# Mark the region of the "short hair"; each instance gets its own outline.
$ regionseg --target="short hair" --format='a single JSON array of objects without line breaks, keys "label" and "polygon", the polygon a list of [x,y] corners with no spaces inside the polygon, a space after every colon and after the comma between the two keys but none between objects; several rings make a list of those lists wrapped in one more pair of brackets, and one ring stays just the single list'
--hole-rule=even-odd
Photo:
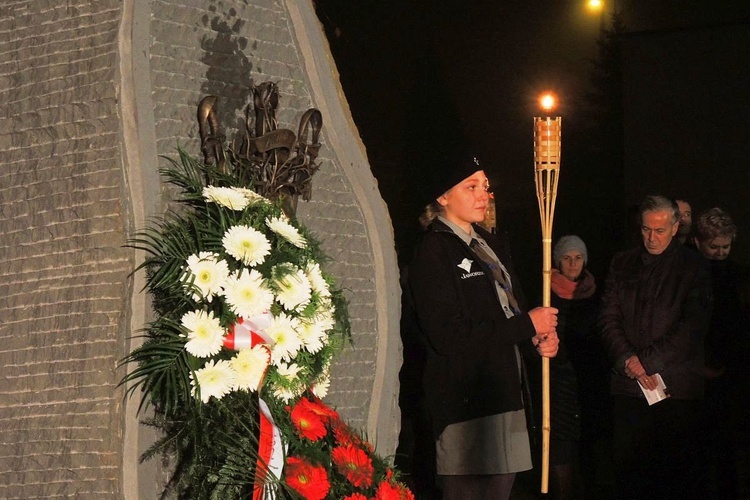
[{"label": "short hair", "polygon": [[679,222],[680,216],[679,207],[674,199],[659,195],[649,195],[641,203],[639,207],[639,211],[641,218],[641,223],[643,219],[643,214],[647,212],[666,211],[672,211],[672,224]]},{"label": "short hair", "polygon": [[714,207],[704,212],[699,216],[696,227],[696,236],[699,241],[707,241],[719,237],[730,237],[733,241],[737,232],[737,228],[728,213],[718,207]]}]

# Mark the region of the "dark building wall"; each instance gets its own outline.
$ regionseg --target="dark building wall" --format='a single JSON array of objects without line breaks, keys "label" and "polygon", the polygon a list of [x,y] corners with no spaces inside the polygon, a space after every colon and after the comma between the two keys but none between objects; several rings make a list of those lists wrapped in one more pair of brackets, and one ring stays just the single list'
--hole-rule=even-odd
[{"label": "dark building wall", "polygon": [[750,111],[750,23],[735,22],[666,30],[657,30],[626,34],[622,37],[623,48],[625,185],[624,189],[626,202],[636,204],[647,194],[661,193],[685,198],[691,203],[695,219],[701,211],[716,206],[722,207],[732,215],[739,227],[739,237],[733,250],[734,258],[750,262],[750,247],[746,235],[750,233],[750,206],[745,202],[750,184],[748,170],[747,141],[750,136],[750,125],[747,119]]}]

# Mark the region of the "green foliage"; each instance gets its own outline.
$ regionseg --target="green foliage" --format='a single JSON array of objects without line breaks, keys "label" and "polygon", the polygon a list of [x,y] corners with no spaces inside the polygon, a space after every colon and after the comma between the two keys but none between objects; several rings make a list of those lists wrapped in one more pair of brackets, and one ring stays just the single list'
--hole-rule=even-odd
[{"label": "green foliage", "polygon": [[[226,173],[198,161],[179,149],[179,162],[169,158],[169,167],[160,171],[166,181],[181,190],[178,206],[137,233],[128,245],[146,252],[146,259],[136,268],[146,273],[145,289],[152,297],[156,319],[140,332],[143,342],[122,359],[133,368],[122,380],[131,396],[141,391],[140,411],[151,405],[155,416],[143,423],[159,430],[162,437],[141,457],[144,461],[163,455],[171,457],[174,472],[162,495],[193,499],[243,498],[251,495],[258,448],[259,395],[267,402],[275,415],[285,415],[287,401],[277,393],[279,389],[287,389],[295,399],[324,378],[336,350],[351,337],[345,299],[331,277],[321,273],[328,290],[312,289],[308,303],[289,311],[275,300],[269,311],[275,316],[283,312],[303,322],[311,322],[325,310],[330,308],[331,318],[322,348],[313,352],[302,347],[288,363],[295,363],[302,369],[296,379],[285,377],[274,363],[269,366],[260,393],[236,388],[222,397],[211,396],[205,404],[201,399],[201,386],[195,382],[197,373],[210,361],[231,361],[238,353],[224,347],[216,354],[202,357],[190,353],[186,347],[189,332],[183,323],[184,316],[191,311],[211,312],[228,331],[239,318],[222,295],[204,296],[191,273],[187,261],[202,252],[213,252],[236,277],[252,269],[226,252],[222,240],[228,229],[238,225],[249,226],[263,233],[272,248],[264,261],[251,268],[260,273],[273,290],[274,281],[290,271],[327,260],[314,236],[292,218],[287,220],[307,242],[302,249],[268,228],[268,218],[285,218],[280,204],[260,197],[238,211],[204,197],[204,188],[211,186],[242,189],[252,181],[233,171]],[[283,485],[278,485],[280,498],[293,496]]]}]

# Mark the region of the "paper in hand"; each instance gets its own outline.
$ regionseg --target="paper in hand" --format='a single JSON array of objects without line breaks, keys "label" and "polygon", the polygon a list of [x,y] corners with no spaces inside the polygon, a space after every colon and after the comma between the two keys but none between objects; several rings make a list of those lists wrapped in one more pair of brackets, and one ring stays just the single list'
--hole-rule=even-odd
[{"label": "paper in hand", "polygon": [[649,405],[652,405],[661,401],[669,397],[669,393],[668,392],[665,384],[660,374],[657,373],[655,376],[657,380],[657,386],[655,390],[650,390],[645,388],[638,382],[641,389],[646,398]]}]

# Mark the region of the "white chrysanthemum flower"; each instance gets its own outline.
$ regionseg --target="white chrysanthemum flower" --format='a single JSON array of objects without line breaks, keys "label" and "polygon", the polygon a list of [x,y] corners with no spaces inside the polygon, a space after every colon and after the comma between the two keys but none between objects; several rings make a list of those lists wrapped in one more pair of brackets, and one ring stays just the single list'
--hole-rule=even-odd
[{"label": "white chrysanthemum flower", "polygon": [[229,269],[226,261],[220,259],[218,254],[211,252],[199,252],[201,253],[191,255],[187,260],[187,268],[184,273],[182,280],[185,286],[193,290],[192,298],[197,301],[205,298],[210,302],[215,294],[219,293],[225,282],[229,274]]},{"label": "white chrysanthemum flower", "polygon": [[227,252],[238,260],[249,266],[255,266],[262,263],[271,250],[271,245],[263,233],[250,226],[242,225],[236,225],[228,229],[223,236],[222,243]]},{"label": "white chrysanthemum flower", "polygon": [[289,364],[282,362],[277,365],[277,373],[286,380],[290,383],[296,381],[300,372],[303,368],[294,363]]},{"label": "white chrysanthemum flower", "polygon": [[204,188],[202,193],[205,199],[236,211],[242,210],[248,205],[249,201],[245,195],[237,188],[229,187],[208,186]]},{"label": "white chrysanthemum flower", "polygon": [[334,315],[335,309],[331,302],[322,301],[319,305],[312,320],[320,329],[326,332],[333,328],[335,325],[335,320]]},{"label": "white chrysanthemum flower", "polygon": [[247,200],[250,204],[261,203],[261,202],[266,203],[270,203],[270,200],[262,196],[254,191],[250,189],[244,188],[236,188]]},{"label": "white chrysanthemum flower", "polygon": [[312,354],[319,352],[326,344],[327,335],[325,330],[318,323],[303,321],[298,328],[298,334],[306,350]]},{"label": "white chrysanthemum flower", "polygon": [[282,387],[275,387],[273,394],[276,398],[281,400],[282,402],[286,403],[300,395],[302,391],[297,390],[293,390]]},{"label": "white chrysanthemum flower", "polygon": [[270,355],[267,348],[261,345],[257,345],[249,349],[245,349],[239,352],[230,362],[232,367],[236,374],[236,388],[246,390],[254,391],[258,390],[263,377],[270,362]]},{"label": "white chrysanthemum flower", "polygon": [[186,350],[194,356],[201,358],[206,358],[215,355],[221,350],[223,343],[224,330],[221,325],[219,319],[214,316],[213,312],[201,311],[191,311],[183,315],[181,322],[182,326],[187,330],[187,334],[183,334],[188,340],[185,346]]},{"label": "white chrysanthemum flower", "polygon": [[306,240],[292,224],[284,217],[276,217],[272,218],[266,218],[266,225],[274,232],[288,241],[293,245],[299,248],[306,248],[307,244]]},{"label": "white chrysanthemum flower", "polygon": [[298,352],[302,347],[302,341],[297,332],[297,328],[299,324],[298,320],[283,313],[273,318],[270,325],[265,330],[265,334],[274,342],[271,352],[272,363],[278,367],[281,361],[289,362]]},{"label": "white chrysanthemum flower", "polygon": [[274,298],[272,291],[265,284],[262,275],[256,270],[244,271],[239,275],[233,274],[227,279],[223,290],[223,294],[232,311],[237,315],[241,317],[250,318],[261,314],[269,310],[273,302]]},{"label": "white chrysanthemum flower", "polygon": [[328,285],[323,276],[319,264],[315,262],[308,262],[305,271],[306,275],[312,286],[312,290],[322,297],[330,297],[330,291]]},{"label": "white chrysanthemum flower", "polygon": [[232,390],[235,385],[235,374],[229,362],[225,360],[215,361],[211,360],[202,368],[197,370],[190,375],[192,388],[192,395],[196,396],[199,390],[201,399],[203,403],[207,403],[212,396],[220,399]]},{"label": "white chrysanthemum flower", "polygon": [[312,290],[310,282],[304,272],[299,268],[275,280],[274,284],[278,290],[276,298],[278,302],[288,310],[296,310],[303,307],[308,304],[312,296]]},{"label": "white chrysanthemum flower", "polygon": [[330,385],[330,376],[327,372],[325,375],[316,381],[312,387],[312,391],[314,395],[321,399],[325,398],[327,396]]}]

